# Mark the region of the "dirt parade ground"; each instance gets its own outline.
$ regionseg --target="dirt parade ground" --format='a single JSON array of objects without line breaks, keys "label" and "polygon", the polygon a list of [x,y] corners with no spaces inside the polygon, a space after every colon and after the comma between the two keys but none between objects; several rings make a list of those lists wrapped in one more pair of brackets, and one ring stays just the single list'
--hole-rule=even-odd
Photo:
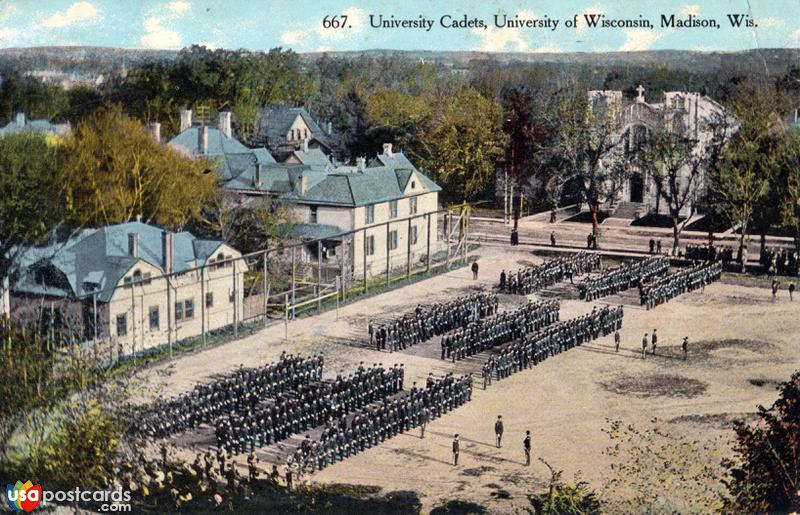
[{"label": "dirt parade ground", "polygon": [[[532,369],[523,370],[484,389],[479,374],[488,352],[454,363],[440,359],[439,336],[401,353],[379,352],[368,346],[368,320],[390,320],[422,304],[443,301],[472,292],[495,290],[500,272],[543,261],[528,249],[483,246],[477,253],[480,271],[476,281],[467,266],[341,307],[318,315],[299,318],[289,324],[289,338],[284,340],[284,326],[278,323],[244,339],[186,355],[140,372],[143,400],[157,396],[172,396],[242,365],[249,368],[275,361],[283,351],[305,355],[322,352],[325,358],[324,377],[353,372],[360,363],[405,364],[405,389],[415,381],[423,387],[427,375],[474,373],[475,385],[472,401],[429,423],[423,440],[417,428],[303,478],[307,482],[377,485],[382,491],[417,490],[426,512],[443,500],[458,499],[479,503],[496,512],[507,513],[530,504],[526,495],[545,487],[551,474],[539,457],[569,477],[577,473],[602,495],[611,473],[611,460],[603,451],[610,445],[605,429],[612,418],[646,426],[656,416],[673,432],[702,440],[720,436],[731,437],[730,421],[753,414],[759,404],[769,406],[776,398],[775,384],[788,379],[800,360],[800,299],[790,303],[785,288],[774,302],[767,284],[746,287],[731,274],[699,291],[684,294],[649,311],[639,306],[637,290],[591,302],[579,301],[576,287],[564,282],[529,298],[560,298],[562,321],[588,312],[596,305],[625,305],[620,352],[614,352],[613,334],[553,356]],[[173,440],[187,457],[214,444],[212,428]],[[298,435],[279,445],[256,450],[263,469],[280,462],[299,440]],[[641,357],[641,337],[657,328],[659,338],[658,354]],[[532,465],[526,468],[522,445],[526,429],[532,432]],[[501,414],[506,425],[501,449],[495,446],[494,421]],[[451,444],[454,433],[461,434],[461,454],[458,466],[452,466]],[[501,312],[521,302],[523,297],[500,294]],[[680,347],[683,336],[689,336],[688,359],[684,361]],[[243,465],[247,456],[238,456],[237,461]]]}]

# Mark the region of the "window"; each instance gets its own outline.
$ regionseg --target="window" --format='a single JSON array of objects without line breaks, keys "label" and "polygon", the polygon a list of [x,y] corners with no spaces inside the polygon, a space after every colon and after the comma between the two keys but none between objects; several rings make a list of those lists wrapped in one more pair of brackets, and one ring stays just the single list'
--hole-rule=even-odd
[{"label": "window", "polygon": [[149,308],[149,325],[151,331],[158,331],[160,328],[160,315],[158,306],[154,306]]},{"label": "window", "polygon": [[123,337],[127,335],[127,319],[126,314],[121,314],[116,316],[117,332],[117,337]]},{"label": "window", "polygon": [[178,321],[182,320],[184,316],[183,313],[183,305],[184,307],[183,301],[179,301],[175,303],[175,320]]},{"label": "window", "polygon": [[370,224],[374,223],[375,211],[375,206],[373,205],[369,205],[365,207],[365,222],[366,224]]},{"label": "window", "polygon": [[366,253],[367,256],[371,256],[375,254],[375,239],[374,235],[371,235],[367,237],[365,241]]},{"label": "window", "polygon": [[397,229],[389,232],[389,240],[388,244],[389,246],[389,250],[393,250],[397,249],[398,245]]},{"label": "window", "polygon": [[209,292],[205,294],[205,304],[206,308],[212,308],[213,306],[213,292]]},{"label": "window", "polygon": [[318,223],[318,206],[311,206],[310,209],[310,223],[314,224]]},{"label": "window", "polygon": [[192,299],[187,299],[186,301],[185,299],[184,312],[184,319],[192,319],[194,316],[194,303]]},{"label": "window", "polygon": [[389,217],[392,218],[396,218],[398,213],[398,203],[395,199],[394,201],[390,201],[389,206]]},{"label": "window", "polygon": [[411,189],[415,189],[415,182],[413,179],[411,182]]},{"label": "window", "polygon": [[306,128],[303,129],[304,137],[306,139],[308,139],[308,129]]},{"label": "window", "polygon": [[417,226],[412,226],[410,229],[410,234],[409,239],[410,237],[410,243],[413,245],[417,243],[418,239],[418,230]]},{"label": "window", "polygon": [[418,206],[417,201],[418,201],[417,197],[413,197],[409,199],[410,214],[417,214]]},{"label": "window", "polygon": [[124,288],[130,288],[132,284],[132,278],[130,277],[125,277],[124,280]]},{"label": "window", "polygon": [[139,270],[135,270],[133,274],[133,282],[138,284],[142,282],[142,272]]}]

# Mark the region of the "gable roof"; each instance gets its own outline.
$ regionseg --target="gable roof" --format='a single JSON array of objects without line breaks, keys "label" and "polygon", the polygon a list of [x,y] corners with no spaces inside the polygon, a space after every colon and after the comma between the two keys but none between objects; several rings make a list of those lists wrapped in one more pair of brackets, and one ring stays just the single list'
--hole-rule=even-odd
[{"label": "gable roof", "polygon": [[[12,289],[17,292],[68,297],[82,297],[93,293],[84,283],[99,284],[98,300],[105,302],[110,300],[120,279],[141,259],[164,272],[164,258],[162,250],[162,229],[156,226],[137,222],[128,222],[97,229],[85,229],[65,242],[30,249],[21,256],[19,263],[22,272],[19,279]],[[173,272],[180,273],[201,265],[222,245],[222,241],[198,239],[188,231],[173,233]],[[35,270],[42,267],[48,267],[60,273],[67,281],[62,287],[55,287],[38,284],[35,280]],[[128,236],[131,232],[139,235],[139,258],[130,256],[128,252]]]},{"label": "gable roof", "polygon": [[300,116],[311,131],[313,138],[328,148],[332,147],[329,136],[319,125],[303,107],[293,107],[285,105],[270,105],[260,110],[258,119],[256,132],[259,137],[266,138],[268,142],[273,142],[284,139],[295,119]]},{"label": "gable roof", "polygon": [[300,150],[296,150],[291,153],[290,156],[295,158],[302,164],[320,166],[331,166],[332,164],[326,154],[317,148],[312,148],[306,151]]}]

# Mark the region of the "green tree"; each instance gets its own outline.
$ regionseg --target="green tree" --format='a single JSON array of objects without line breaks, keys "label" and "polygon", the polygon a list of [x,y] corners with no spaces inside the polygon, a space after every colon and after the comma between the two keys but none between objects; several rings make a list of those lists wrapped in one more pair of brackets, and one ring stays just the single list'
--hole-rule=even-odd
[{"label": "green tree", "polygon": [[123,113],[119,107],[112,107],[97,112],[79,122],[62,147],[62,162],[57,175],[66,195],[67,207],[71,221],[79,225],[104,225],[128,221],[141,217],[143,221],[179,228],[184,226],[191,220],[200,218],[202,209],[215,196],[217,175],[211,171],[216,166],[208,161],[188,157],[166,146],[155,143],[141,124]]},{"label": "green tree", "polygon": [[796,248],[800,249],[800,166],[800,131],[794,130],[787,134],[774,154],[773,165],[776,169],[777,175],[784,178],[785,182],[780,189],[781,193],[780,206],[780,222],[782,226],[790,229],[794,238]]},{"label": "green tree", "polygon": [[59,142],[57,137],[38,133],[5,136],[0,139],[0,189],[3,193],[0,197],[0,281],[11,273],[15,258],[28,246],[42,238],[64,219],[64,204],[57,179]]},{"label": "green tree", "polygon": [[779,397],[770,408],[758,406],[758,421],[752,425],[739,421],[734,425],[736,435],[735,458],[723,462],[729,473],[725,481],[729,495],[727,507],[734,512],[763,513],[781,513],[796,512],[800,510],[800,372],[795,372],[789,381],[782,383],[779,388]]},{"label": "green tree", "polygon": [[529,500],[534,507],[536,515],[583,515],[598,514],[602,512],[602,508],[599,498],[586,482],[576,478],[573,484],[562,479],[563,472],[555,470],[550,464],[540,457],[540,462],[547,466],[551,473],[548,491],[540,494],[530,495]]}]

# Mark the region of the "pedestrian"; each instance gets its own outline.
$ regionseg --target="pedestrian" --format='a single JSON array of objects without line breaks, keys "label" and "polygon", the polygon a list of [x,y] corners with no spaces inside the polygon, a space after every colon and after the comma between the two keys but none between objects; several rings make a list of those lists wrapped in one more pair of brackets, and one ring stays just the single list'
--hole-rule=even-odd
[{"label": "pedestrian", "polygon": [[553,231],[551,231],[550,238],[550,242],[552,247],[555,247],[556,245],[556,239],[555,232]]},{"label": "pedestrian", "polygon": [[654,254],[655,250],[655,240],[651,238],[649,241],[649,250],[650,254]]},{"label": "pedestrian", "polygon": [[656,248],[656,252],[657,254],[661,254],[662,252],[662,246],[660,238],[659,240],[657,240]]},{"label": "pedestrian", "polygon": [[773,279],[772,284],[772,292],[773,300],[776,300],[779,287],[779,282],[777,279]]},{"label": "pedestrian", "polygon": [[500,290],[504,292],[506,285],[506,275],[505,270],[502,270],[500,276]]},{"label": "pedestrian", "polygon": [[476,260],[472,265],[471,268],[473,275],[473,280],[477,280],[478,278],[478,274],[479,266]]},{"label": "pedestrian", "polygon": [[495,424],[496,446],[497,448],[501,448],[501,442],[504,429],[503,423],[501,414],[500,416],[499,414]]},{"label": "pedestrian", "polygon": [[619,350],[621,337],[619,331],[617,331],[619,330],[615,331],[614,339],[615,345],[615,352],[618,352]]},{"label": "pedestrian", "polygon": [[[370,320],[369,323],[368,327],[368,331],[370,338],[370,345],[371,347],[374,343],[374,325],[372,320]],[[379,347],[378,350],[380,350]]]},{"label": "pedestrian", "polygon": [[657,340],[657,336],[656,329],[654,329],[652,335],[651,339],[652,347],[652,354],[654,355],[656,354]]},{"label": "pedestrian", "polygon": [[454,439],[452,445],[453,458],[454,462],[454,466],[458,466],[458,460],[460,449],[459,434],[455,434]]},{"label": "pedestrian", "polygon": [[791,301],[793,301],[793,294],[795,290],[795,285],[793,282],[789,284],[788,289],[790,300]]},{"label": "pedestrian", "polygon": [[526,466],[530,466],[531,440],[530,433],[529,430],[526,430],[526,435],[523,444],[524,451],[526,463],[525,464]]},{"label": "pedestrian", "polygon": [[286,470],[285,474],[286,486],[288,490],[292,490],[293,486],[293,461],[291,455],[287,460]]},{"label": "pedestrian", "polygon": [[688,336],[685,336],[682,343],[683,359],[686,360],[688,355]]},{"label": "pedestrian", "polygon": [[248,467],[248,477],[251,484],[255,482],[257,478],[258,474],[257,464],[259,460],[252,449],[247,459]]},{"label": "pedestrian", "polygon": [[642,358],[645,359],[646,355],[646,350],[648,343],[648,337],[647,333],[645,333],[642,340]]},{"label": "pedestrian", "polygon": [[587,236],[587,249],[591,249],[592,247],[593,238],[593,234],[591,233],[590,232]]}]

